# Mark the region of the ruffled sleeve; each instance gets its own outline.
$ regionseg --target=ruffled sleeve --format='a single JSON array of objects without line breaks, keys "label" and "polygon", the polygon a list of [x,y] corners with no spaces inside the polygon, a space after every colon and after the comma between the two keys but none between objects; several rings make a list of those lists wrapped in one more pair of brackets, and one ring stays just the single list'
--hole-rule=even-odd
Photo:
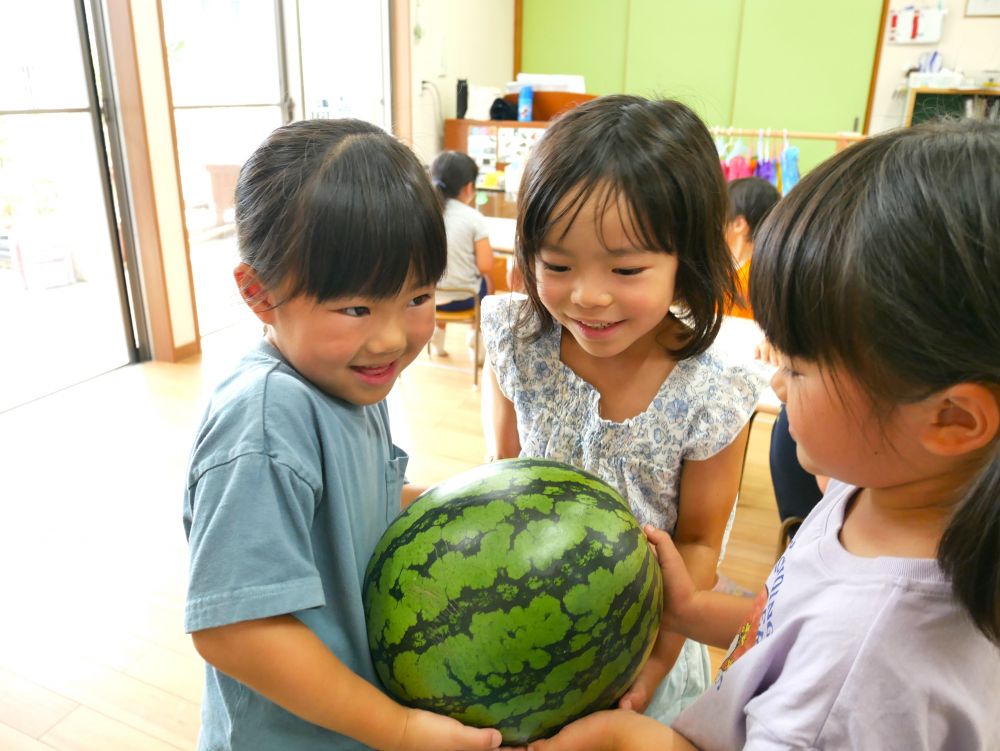
[{"label": "ruffled sleeve", "polygon": [[517,371],[514,360],[515,340],[515,325],[527,300],[526,296],[516,293],[505,293],[485,297],[481,304],[481,329],[488,357],[501,391],[507,399],[514,401],[517,389]]},{"label": "ruffled sleeve", "polygon": [[689,402],[691,409],[684,458],[692,460],[704,460],[716,454],[731,443],[753,415],[759,398],[768,381],[763,369],[741,364],[730,363],[714,355],[710,351],[698,357],[697,368],[687,387],[692,391]]}]

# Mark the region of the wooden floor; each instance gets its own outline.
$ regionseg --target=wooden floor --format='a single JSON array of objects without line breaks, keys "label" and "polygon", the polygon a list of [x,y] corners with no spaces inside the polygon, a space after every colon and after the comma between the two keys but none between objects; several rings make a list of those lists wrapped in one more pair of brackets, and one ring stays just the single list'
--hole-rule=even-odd
[{"label": "wooden floor", "polygon": [[[203,357],[178,364],[152,363],[125,368],[0,415],[0,749],[7,751],[171,751],[195,748],[203,667],[181,627],[186,570],[186,547],[181,524],[181,500],[187,453],[207,392],[258,335],[255,326],[237,327],[206,337]],[[451,358],[431,360],[424,354],[404,375],[390,399],[395,439],[411,453],[410,480],[427,485],[481,462],[485,453],[479,414],[479,393],[473,389],[464,341],[465,327],[451,326],[447,337]],[[760,418],[753,428],[743,491],[722,573],[741,586],[757,590],[772,565],[778,522],[767,472],[768,418]]]}]

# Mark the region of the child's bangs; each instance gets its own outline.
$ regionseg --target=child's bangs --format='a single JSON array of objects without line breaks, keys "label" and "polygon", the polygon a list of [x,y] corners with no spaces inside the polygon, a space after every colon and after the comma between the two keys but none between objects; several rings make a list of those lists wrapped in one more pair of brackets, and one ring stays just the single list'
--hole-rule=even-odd
[{"label": "child's bangs", "polygon": [[549,236],[556,225],[565,220],[563,235],[575,225],[584,206],[591,200],[594,204],[594,232],[603,247],[610,247],[605,237],[604,218],[610,213],[612,217],[620,212],[626,242],[634,248],[665,251],[669,241],[658,236],[648,215],[648,207],[638,204],[625,185],[617,183],[602,175],[596,175],[579,184],[569,194],[553,197],[546,217],[542,211],[534,212],[531,225],[521,230],[534,239],[535,248],[539,249],[544,241],[559,242],[563,237]]},{"label": "child's bangs", "polygon": [[306,191],[301,211],[305,229],[300,246],[300,281],[301,291],[322,301],[340,297],[388,298],[398,294],[406,285],[423,286],[435,284],[444,272],[447,259],[447,244],[443,220],[437,199],[422,167],[400,144],[398,151],[384,149],[384,140],[376,149],[370,137],[351,138],[329,158],[337,163],[330,169],[324,170],[313,189]]},{"label": "child's bangs", "polygon": [[[605,236],[604,219],[610,212],[612,216],[619,212],[626,240],[632,247],[645,250],[664,250],[665,241],[657,236],[646,213],[641,213],[642,207],[638,207],[633,197],[625,187],[607,178],[599,178],[594,182],[582,183],[571,193],[571,197],[562,208],[554,212],[545,224],[545,233],[539,236],[544,239],[556,224],[565,219],[564,235],[575,224],[584,205],[593,200],[594,210],[593,218],[595,234],[603,247],[610,248]],[[563,238],[557,237],[551,239],[558,241]]]}]

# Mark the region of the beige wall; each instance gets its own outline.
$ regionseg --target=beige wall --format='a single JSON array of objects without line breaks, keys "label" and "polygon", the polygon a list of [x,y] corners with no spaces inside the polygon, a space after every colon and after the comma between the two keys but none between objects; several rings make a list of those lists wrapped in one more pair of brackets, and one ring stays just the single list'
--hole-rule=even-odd
[{"label": "beige wall", "polygon": [[[441,149],[444,119],[456,117],[455,93],[457,80],[464,77],[472,85],[502,87],[513,78],[514,0],[410,0],[412,108],[412,135],[414,151],[428,164]],[[433,89],[421,85],[422,80],[432,83],[440,97],[439,105]]]},{"label": "beige wall", "polygon": [[[901,125],[905,110],[905,83],[902,72],[911,67],[916,67],[920,54],[937,49],[941,54],[946,68],[962,70],[967,76],[985,69],[1000,69],[1000,17],[965,17],[966,0],[945,0],[946,13],[942,37],[938,43],[925,45],[896,45],[886,43],[888,23],[883,36],[880,60],[872,106],[869,132],[875,133]],[[901,86],[903,91],[896,93]]]}]

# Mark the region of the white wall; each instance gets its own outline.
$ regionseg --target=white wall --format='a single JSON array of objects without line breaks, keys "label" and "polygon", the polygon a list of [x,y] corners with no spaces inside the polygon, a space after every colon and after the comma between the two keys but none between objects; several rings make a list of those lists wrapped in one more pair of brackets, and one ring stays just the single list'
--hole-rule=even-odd
[{"label": "white wall", "polygon": [[443,121],[456,115],[456,83],[459,78],[466,78],[470,85],[487,86],[501,88],[513,78],[514,0],[410,0],[412,93],[413,111],[413,148],[422,161],[429,163],[442,149]]},{"label": "white wall", "polygon": [[[916,67],[920,54],[937,49],[941,53],[945,67],[963,71],[967,76],[986,69],[1000,69],[1000,17],[965,17],[966,0],[945,0],[944,4],[948,12],[945,17],[942,38],[938,43],[925,45],[896,45],[887,43],[888,23],[881,43],[882,48],[873,102],[869,133],[875,133],[901,125],[905,110],[905,91],[893,95],[904,83],[903,72],[910,67]],[[903,6],[902,0],[893,0],[891,7]]]}]

